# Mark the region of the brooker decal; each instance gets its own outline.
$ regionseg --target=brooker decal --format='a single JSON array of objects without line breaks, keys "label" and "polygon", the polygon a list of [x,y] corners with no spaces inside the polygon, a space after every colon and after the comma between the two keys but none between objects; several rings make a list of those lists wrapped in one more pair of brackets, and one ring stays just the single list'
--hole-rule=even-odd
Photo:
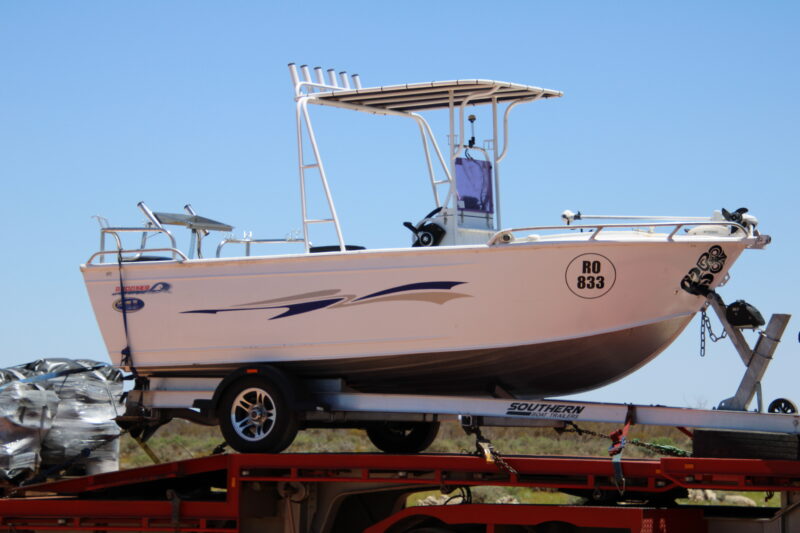
[{"label": "brooker decal", "polygon": [[612,262],[607,258],[598,254],[583,254],[572,260],[568,266],[565,275],[565,282],[572,293],[582,298],[591,299],[601,297],[611,290],[616,280],[616,271]]},{"label": "brooker decal", "polygon": [[[166,282],[158,282],[151,285],[150,284],[132,285],[124,285],[124,289],[125,295],[140,294],[153,294],[157,293],[170,292],[171,288],[170,284]],[[113,295],[122,295],[122,289],[120,286],[116,286]]]},{"label": "brooker decal", "polygon": [[681,281],[681,288],[691,294],[700,295],[707,295],[714,280],[714,274],[721,272],[724,267],[727,257],[720,245],[714,245],[706,252],[699,257],[696,263],[696,267],[691,269]]},{"label": "brooker decal", "polygon": [[282,309],[287,309],[283,312],[269,319],[272,320],[306,313],[324,308],[333,309],[378,302],[397,301],[419,301],[442,304],[454,299],[467,297],[471,295],[449,291],[453,288],[466,282],[442,281],[409,284],[393,287],[363,296],[340,294],[340,289],[329,289],[267,300],[246,303],[226,308],[188,310],[181,313],[210,314],[227,312]]},{"label": "brooker decal", "polygon": [[[127,298],[127,296],[124,300],[124,309],[126,313],[130,313],[138,311],[142,309],[145,305],[144,301],[138,298]],[[111,304],[114,310],[121,313],[123,310],[123,298],[118,298]]]},{"label": "brooker decal", "polygon": [[585,408],[585,406],[556,403],[536,402],[511,402],[505,415],[512,415],[538,418],[557,419],[568,419],[573,420],[578,419]]}]

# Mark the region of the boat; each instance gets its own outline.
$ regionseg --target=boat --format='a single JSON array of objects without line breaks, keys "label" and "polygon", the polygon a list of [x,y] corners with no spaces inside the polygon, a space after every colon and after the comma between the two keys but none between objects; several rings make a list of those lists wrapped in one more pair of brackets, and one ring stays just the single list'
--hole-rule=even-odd
[{"label": "boat", "polygon": [[[502,226],[500,168],[508,149],[510,112],[520,104],[561,98],[562,92],[514,83],[480,79],[363,87],[359,76],[289,65],[295,96],[302,234],[281,239],[233,238],[231,225],[198,215],[188,204],[182,213],[154,211],[140,202],[146,222],[142,227],[114,227],[101,218],[101,247],[80,267],[111,362],[142,376],[222,376],[246,364],[267,363],[301,378],[340,378],[354,391],[459,395],[507,395],[524,398],[566,395],[601,387],[635,371],[667,348],[707,303],[706,295],[728,280],[729,270],[744,250],[764,248],[771,239],[757,230],[758,220],[743,209],[713,211],[708,217],[591,215],[564,211],[562,224],[516,228]],[[418,125],[432,196],[420,201],[420,211],[433,210],[416,223],[407,222],[409,245],[397,248],[368,249],[346,242],[313,127],[310,104],[378,115],[410,118]],[[449,111],[449,149],[441,151],[425,113],[436,110]],[[482,147],[465,132],[477,121],[471,110],[490,115],[492,137]],[[287,242],[303,247],[300,252],[257,255],[264,245]],[[191,237],[188,251],[178,250],[174,231],[184,226]],[[204,257],[203,243],[215,235],[221,236],[214,257]],[[335,236],[335,244],[311,242],[319,227]],[[328,215],[315,219],[311,204],[320,199]],[[323,192],[319,197],[308,192],[312,184]],[[229,256],[234,247],[244,253]]]}]

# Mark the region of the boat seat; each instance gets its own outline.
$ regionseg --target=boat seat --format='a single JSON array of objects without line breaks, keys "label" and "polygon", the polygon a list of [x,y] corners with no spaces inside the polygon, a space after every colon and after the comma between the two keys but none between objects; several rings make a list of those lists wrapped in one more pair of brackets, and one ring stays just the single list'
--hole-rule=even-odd
[{"label": "boat seat", "polygon": [[[341,250],[339,245],[327,245],[323,246],[313,246],[309,248],[310,253],[336,252],[342,251]],[[357,245],[345,245],[346,251],[363,250],[367,249],[363,246]]]}]

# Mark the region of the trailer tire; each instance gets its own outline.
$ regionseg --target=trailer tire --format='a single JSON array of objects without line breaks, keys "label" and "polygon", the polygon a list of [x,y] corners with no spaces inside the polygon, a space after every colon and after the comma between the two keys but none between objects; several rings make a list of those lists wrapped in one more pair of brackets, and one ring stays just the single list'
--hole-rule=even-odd
[{"label": "trailer tire", "polygon": [[386,422],[373,424],[367,427],[367,435],[370,440],[377,448],[386,453],[409,454],[422,452],[430,446],[437,436],[440,426],[439,422]]},{"label": "trailer tire", "polygon": [[795,404],[791,401],[785,398],[779,398],[772,401],[769,405],[767,411],[769,413],[792,414],[797,414],[797,408]]},{"label": "trailer tire", "polygon": [[229,446],[242,453],[279,453],[292,443],[298,431],[299,425],[297,413],[293,409],[288,399],[289,395],[279,382],[266,375],[261,374],[244,377],[228,385],[221,397],[217,413],[221,432]]},{"label": "trailer tire", "polygon": [[694,430],[693,447],[693,457],[752,459],[787,460],[800,460],[800,436],[791,434],[713,430],[698,430]]}]

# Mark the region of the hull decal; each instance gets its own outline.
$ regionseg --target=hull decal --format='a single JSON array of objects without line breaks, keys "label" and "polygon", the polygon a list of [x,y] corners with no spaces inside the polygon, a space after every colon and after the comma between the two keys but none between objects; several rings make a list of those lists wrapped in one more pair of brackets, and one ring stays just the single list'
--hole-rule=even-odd
[{"label": "hull decal", "polygon": [[240,304],[234,307],[245,307],[262,306],[268,304],[275,304],[285,302],[290,302],[302,299],[326,297],[335,296],[341,291],[337,289],[332,289],[330,290],[325,290],[306,293],[291,296]]},{"label": "hull decal", "polygon": [[610,291],[616,282],[616,269],[613,263],[605,256],[593,253],[580,255],[571,261],[566,270],[565,279],[567,286],[572,293],[581,298],[588,299],[593,299],[601,297]]},{"label": "hull decal", "polygon": [[722,247],[718,245],[714,245],[706,252],[699,257],[696,263],[696,267],[691,269],[683,279],[680,284],[682,289],[691,294],[704,296],[708,294],[714,281],[714,275],[720,272],[724,267],[727,257]]},{"label": "hull decal", "polygon": [[421,283],[417,283],[404,285],[388,289],[367,295],[356,299],[355,301],[365,300],[388,294],[407,291],[422,290],[449,290],[458,285],[465,283],[466,282],[423,282]]},{"label": "hull decal", "polygon": [[[270,318],[272,320],[306,313],[326,308],[336,308],[380,302],[395,301],[418,301],[441,304],[456,298],[471,297],[467,294],[448,292],[452,288],[467,282],[440,281],[408,284],[394,287],[359,297],[352,295],[339,295],[340,290],[335,289],[312,292],[274,299],[236,305],[229,308],[185,310],[181,314],[214,314],[226,312],[286,309],[283,313]],[[316,299],[309,300],[309,298],[338,295],[332,298]]]},{"label": "hull decal", "polygon": [[127,313],[132,313],[141,310],[145,305],[144,301],[138,298],[130,298],[126,297],[124,300],[121,298],[116,299],[112,304],[112,308],[116,311],[122,313],[123,311]]},{"label": "hull decal", "polygon": [[[169,293],[171,289],[171,285],[166,282],[158,282],[152,285],[147,284],[141,285],[125,285],[124,289],[125,295],[138,294],[144,294]],[[117,286],[112,294],[114,296],[122,294],[122,287]]]}]

